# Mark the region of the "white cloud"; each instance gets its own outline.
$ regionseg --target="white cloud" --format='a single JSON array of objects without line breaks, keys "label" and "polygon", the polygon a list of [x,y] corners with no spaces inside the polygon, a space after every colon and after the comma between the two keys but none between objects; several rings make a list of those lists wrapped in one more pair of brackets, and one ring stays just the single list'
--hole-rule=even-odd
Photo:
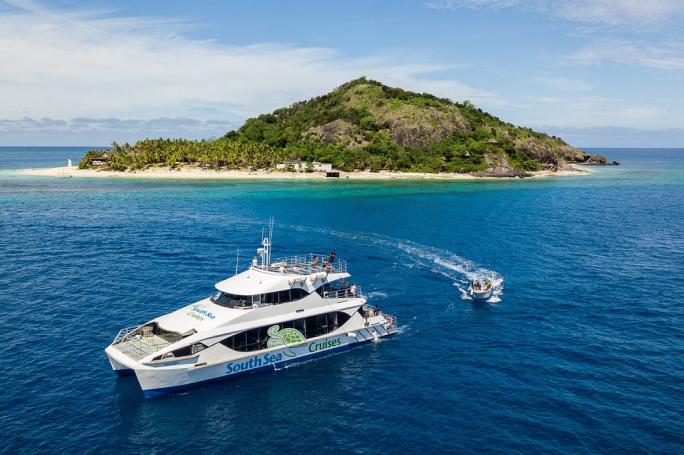
[{"label": "white cloud", "polygon": [[[509,8],[545,16],[551,19],[563,19],[583,26],[565,29],[583,40],[590,39],[589,43],[579,50],[561,57],[561,63],[594,65],[609,62],[624,65],[640,66],[665,70],[681,71],[684,67],[684,36],[681,24],[684,19],[684,0],[431,0],[426,3],[430,8],[445,9],[471,8],[498,11]],[[557,56],[550,60],[558,61]]]},{"label": "white cloud", "polygon": [[[38,120],[28,117],[17,119],[0,119],[0,136],[4,145],[14,145],[25,143],[32,145],[72,145],[99,146],[111,143],[114,139],[118,142],[134,142],[146,137],[163,137],[197,139],[222,136],[227,132],[240,126],[242,122],[219,120],[202,120],[178,117],[168,117],[149,119],[89,118],[76,118],[69,120],[43,118]],[[25,141],[30,136],[30,142]]]},{"label": "white cloud", "polygon": [[426,3],[428,7],[435,9],[453,9],[461,7],[467,7],[471,8],[486,7],[496,10],[512,7],[519,6],[524,3],[519,0],[431,0]]},{"label": "white cloud", "polygon": [[564,78],[556,78],[538,77],[531,80],[536,83],[554,90],[569,92],[586,92],[594,89],[594,85],[586,83],[581,81]]},{"label": "white cloud", "polygon": [[[352,58],[328,48],[303,48],[273,43],[233,46],[205,40],[192,40],[176,32],[184,26],[173,19],[116,17],[101,11],[57,12],[29,2],[12,1],[0,17],[0,119],[43,118],[62,119],[72,126],[79,124],[66,118],[121,118],[150,119],[174,117],[233,122],[327,92],[340,84],[363,75],[412,90],[429,92],[456,100],[469,99],[482,105],[503,103],[495,93],[474,88],[452,80],[424,79],[425,74],[454,69],[452,65],[429,65],[416,56],[375,56]],[[29,124],[19,120],[14,127]]]},{"label": "white cloud", "polygon": [[663,21],[668,21],[684,14],[684,2],[680,0],[558,0],[549,2],[551,14],[560,17],[580,22],[601,23],[616,25],[633,23],[642,24],[656,24]]},{"label": "white cloud", "polygon": [[618,111],[621,116],[631,119],[638,119],[636,120],[649,119],[663,117],[666,113],[663,109],[652,106],[647,107],[634,107],[619,109]]},{"label": "white cloud", "polygon": [[655,44],[640,41],[615,39],[602,39],[589,44],[582,49],[565,57],[564,60],[571,63],[590,65],[600,64],[604,62],[613,62],[626,65],[641,66],[666,70],[684,70],[684,44],[670,40]]},{"label": "white cloud", "polygon": [[[569,143],[581,147],[609,147],[642,148],[672,147],[673,144],[680,144],[684,142],[684,128],[671,128],[649,129],[634,127],[596,126],[582,127],[536,126],[535,130],[560,137]],[[614,160],[614,156],[607,155],[608,160]]]},{"label": "white cloud", "polygon": [[636,100],[629,98],[623,99],[614,97],[566,94],[568,96],[561,96],[549,97],[530,97],[528,102],[536,107],[519,113],[521,125],[529,125],[552,124],[562,126],[572,126],[581,128],[602,127],[620,127],[639,128],[645,130],[663,128],[678,128],[682,124],[678,117],[678,106],[670,106],[670,109],[660,106],[643,104]]},{"label": "white cloud", "polygon": [[518,8],[555,18],[564,19],[590,24],[607,24],[615,26],[630,24],[652,25],[664,22],[675,22],[684,15],[684,0],[525,0],[431,0],[426,3],[428,7],[436,9],[473,8],[486,8],[497,11],[507,8]]},{"label": "white cloud", "polygon": [[30,117],[24,117],[20,119],[0,119],[0,133],[6,133],[50,131],[57,132],[102,132],[135,131],[141,132],[148,131],[152,137],[159,134],[168,135],[179,137],[186,133],[213,134],[211,135],[223,134],[231,129],[239,126],[239,122],[220,120],[202,120],[180,117],[166,117],[142,120],[143,119],[121,119],[112,117],[104,118],[87,118],[81,117],[68,120],[45,118],[36,120]]},{"label": "white cloud", "polygon": [[47,118],[43,118],[38,120],[28,117],[24,117],[18,120],[8,119],[0,119],[0,132],[6,133],[16,131],[25,131],[30,132],[34,131],[55,130],[63,130],[68,128],[68,122],[62,120],[58,120]]}]

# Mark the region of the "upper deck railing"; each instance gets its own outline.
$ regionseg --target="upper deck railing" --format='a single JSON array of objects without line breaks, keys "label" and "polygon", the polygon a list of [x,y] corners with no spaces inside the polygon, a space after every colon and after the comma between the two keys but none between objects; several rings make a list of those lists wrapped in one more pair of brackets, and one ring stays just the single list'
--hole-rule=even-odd
[{"label": "upper deck railing", "polygon": [[347,300],[354,298],[365,298],[360,286],[358,286],[355,284],[347,284],[347,285],[335,287],[330,289],[323,292],[323,298],[327,300],[334,299],[338,301]]},{"label": "upper deck railing", "polygon": [[[347,272],[347,261],[335,258],[332,263],[328,263],[329,255],[309,253],[307,254],[283,257],[272,260],[270,266],[258,265],[254,268],[267,271],[278,272],[301,275],[307,275],[318,272],[326,271],[329,273],[338,273]],[[318,260],[316,264],[315,260],[316,256]]]}]

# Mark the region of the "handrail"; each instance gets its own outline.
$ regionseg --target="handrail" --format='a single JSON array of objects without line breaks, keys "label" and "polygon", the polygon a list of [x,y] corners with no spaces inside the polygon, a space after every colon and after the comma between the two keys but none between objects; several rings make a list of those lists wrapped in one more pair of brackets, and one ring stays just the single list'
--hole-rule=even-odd
[{"label": "handrail", "polygon": [[388,329],[393,328],[397,328],[397,321],[396,317],[391,315],[385,314],[385,319],[386,317],[387,324],[386,328]]},{"label": "handrail", "polygon": [[130,338],[131,333],[142,327],[140,326],[135,326],[126,328],[120,330],[116,336],[112,344],[117,344],[122,342],[125,341]]},{"label": "handrail", "polygon": [[393,328],[397,329],[397,317],[385,313],[381,310],[369,305],[364,305],[363,308],[366,314],[366,318],[379,316],[383,316],[385,319],[387,324],[386,327],[388,329]]},{"label": "handrail", "polygon": [[112,344],[116,349],[134,359],[139,360],[166,347],[172,343],[160,344],[145,342],[143,337],[137,333],[143,326],[136,326],[122,329],[119,331]]},{"label": "handrail", "polygon": [[347,286],[343,288],[333,289],[324,292],[323,297],[326,299],[333,298],[338,300],[341,298],[363,298],[364,296],[360,286],[355,285],[355,289],[353,293],[351,289],[353,286]]},{"label": "handrail", "polygon": [[307,267],[311,267],[316,256],[319,260],[317,265],[322,271],[326,269],[331,272],[347,272],[347,261],[337,258],[333,260],[331,266],[324,266],[324,260],[327,264],[327,259],[330,255],[322,254],[306,253],[308,254],[300,255],[288,256],[272,260],[270,266],[258,265],[255,267],[262,270],[279,271],[282,266],[286,271],[288,268]]}]

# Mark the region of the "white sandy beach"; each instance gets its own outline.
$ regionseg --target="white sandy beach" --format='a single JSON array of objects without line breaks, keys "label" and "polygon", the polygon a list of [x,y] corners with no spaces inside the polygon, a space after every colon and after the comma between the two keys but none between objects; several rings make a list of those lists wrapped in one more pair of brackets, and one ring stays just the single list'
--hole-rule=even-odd
[{"label": "white sandy beach", "polygon": [[[99,170],[81,170],[74,167],[63,167],[40,169],[17,170],[16,173],[23,175],[54,177],[125,178],[193,179],[294,179],[305,180],[324,179],[335,180],[335,178],[327,178],[324,172],[311,172],[313,173],[270,171],[263,170],[253,171],[218,171],[186,166],[175,170],[167,168],[153,168],[140,171],[128,171],[122,172]],[[340,179],[377,180],[400,179],[435,179],[458,180],[488,179],[493,178],[500,179],[500,177],[478,177],[468,174],[446,173],[437,174],[427,173],[406,173],[386,171],[374,172],[365,171],[345,172],[340,172]],[[580,175],[589,171],[586,170],[574,168],[576,171],[546,171],[532,172],[532,178],[540,178],[561,176]]]}]

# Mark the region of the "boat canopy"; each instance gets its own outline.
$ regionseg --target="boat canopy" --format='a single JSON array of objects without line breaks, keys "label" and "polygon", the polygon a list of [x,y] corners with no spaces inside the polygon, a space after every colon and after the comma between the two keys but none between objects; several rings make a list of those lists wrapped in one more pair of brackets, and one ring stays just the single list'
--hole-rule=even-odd
[{"label": "boat canopy", "polygon": [[272,293],[297,288],[301,288],[306,290],[312,292],[323,283],[330,282],[349,277],[350,274],[343,272],[332,273],[320,272],[307,275],[296,275],[284,273],[262,272],[264,271],[252,268],[246,271],[218,283],[214,286],[220,291],[235,295],[247,296]]}]

